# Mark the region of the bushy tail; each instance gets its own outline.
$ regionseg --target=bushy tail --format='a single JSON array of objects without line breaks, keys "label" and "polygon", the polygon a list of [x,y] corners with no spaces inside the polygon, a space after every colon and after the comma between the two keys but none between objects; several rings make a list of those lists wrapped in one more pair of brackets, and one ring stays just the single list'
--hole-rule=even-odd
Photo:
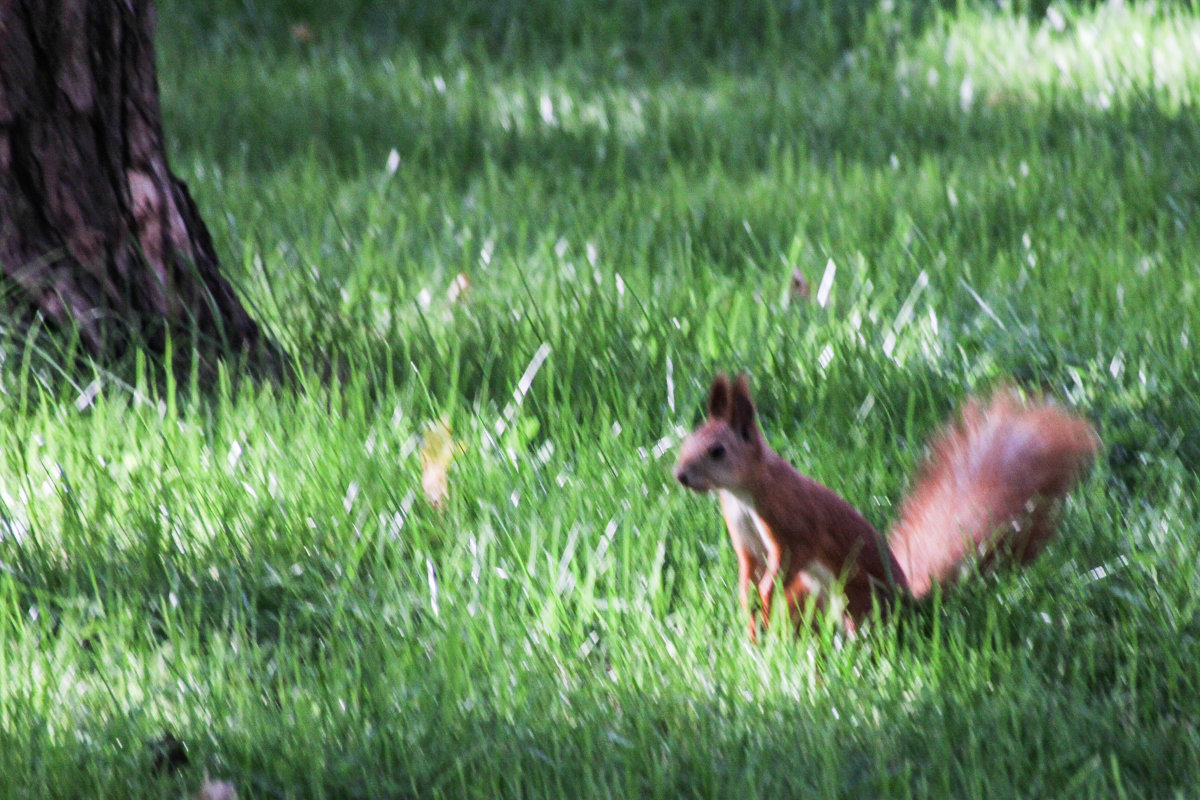
[{"label": "bushy tail", "polygon": [[1069,491],[1094,459],[1100,442],[1088,422],[1052,405],[1025,402],[1012,390],[1001,390],[986,404],[970,399],[957,423],[949,426],[932,441],[929,455],[889,537],[890,548],[904,571],[911,592],[919,598],[936,585],[953,579],[961,568],[976,559],[1011,558],[1023,563],[1034,559],[1054,533],[1056,501]]}]

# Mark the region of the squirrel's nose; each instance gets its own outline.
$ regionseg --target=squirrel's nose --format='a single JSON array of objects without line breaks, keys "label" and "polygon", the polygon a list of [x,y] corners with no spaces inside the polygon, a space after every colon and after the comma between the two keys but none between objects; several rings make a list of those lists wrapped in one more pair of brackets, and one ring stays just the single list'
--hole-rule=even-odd
[{"label": "squirrel's nose", "polygon": [[685,470],[681,469],[676,471],[675,476],[679,483],[681,483],[684,487],[691,488],[688,476]]}]

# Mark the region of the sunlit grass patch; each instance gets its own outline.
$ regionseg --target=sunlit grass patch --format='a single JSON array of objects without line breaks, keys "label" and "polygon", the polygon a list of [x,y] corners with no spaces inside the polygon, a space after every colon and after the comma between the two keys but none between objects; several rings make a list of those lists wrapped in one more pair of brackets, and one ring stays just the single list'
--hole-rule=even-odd
[{"label": "sunlit grass patch", "polygon": [[[962,109],[1022,103],[1042,98],[1063,101],[1073,97],[1099,113],[1152,105],[1166,113],[1179,112],[1195,104],[1200,86],[1200,24],[1188,10],[1175,6],[1103,4],[1091,9],[1053,3],[1043,19],[984,12],[967,12],[949,21],[944,29],[928,33],[914,48],[914,58],[903,61],[899,74],[902,86],[921,81],[933,86],[943,82],[957,90]],[[940,54],[943,68],[936,66]]]},{"label": "sunlit grass patch", "polygon": [[[752,3],[735,22],[682,2],[604,11],[535,3],[510,12],[545,26],[503,35],[502,5],[432,7],[410,30],[392,24],[415,7],[218,4],[210,20],[170,2],[162,5],[161,84],[173,165],[193,190],[231,276],[301,367],[296,388],[153,380],[135,366],[77,376],[15,335],[5,341],[0,406],[8,434],[0,454],[0,794],[157,797],[194,795],[206,770],[248,797],[491,796],[1095,796],[1186,793],[1197,779],[1196,628],[1197,313],[1196,14],[1181,6],[1054,4],[1040,17],[974,4],[948,10],[904,3],[804,9],[844,28],[800,24],[790,7]],[[1009,381],[1072,405],[1095,421],[1106,449],[1099,465],[1062,509],[1062,536],[1029,571],[970,580],[852,641],[829,629],[796,639],[777,629],[758,647],[745,642],[734,592],[736,565],[713,501],[678,492],[670,472],[678,441],[702,413],[705,388],[714,370],[749,371],[770,443],[885,528],[931,433],[966,395]],[[185,743],[190,764],[156,772],[153,749],[169,735]],[[772,32],[751,24],[767,13],[782,14]]]}]

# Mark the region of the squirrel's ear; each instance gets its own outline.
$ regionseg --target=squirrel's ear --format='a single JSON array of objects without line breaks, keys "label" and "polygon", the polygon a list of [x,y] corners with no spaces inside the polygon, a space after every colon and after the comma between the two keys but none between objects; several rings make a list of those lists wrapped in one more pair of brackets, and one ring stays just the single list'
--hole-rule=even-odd
[{"label": "squirrel's ear", "polygon": [[747,379],[745,375],[739,375],[731,391],[729,420],[731,428],[745,441],[749,442],[753,440],[757,431],[755,407],[750,395]]},{"label": "squirrel's ear", "polygon": [[730,400],[730,384],[724,373],[718,373],[714,378],[712,385],[710,389],[707,412],[710,419],[728,419],[731,407]]}]

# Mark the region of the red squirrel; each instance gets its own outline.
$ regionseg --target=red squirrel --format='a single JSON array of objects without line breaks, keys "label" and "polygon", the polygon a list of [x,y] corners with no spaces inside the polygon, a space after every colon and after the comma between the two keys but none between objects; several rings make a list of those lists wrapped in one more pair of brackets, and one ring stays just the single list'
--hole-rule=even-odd
[{"label": "red squirrel", "polygon": [[682,442],[674,476],[684,487],[701,493],[716,490],[738,561],[739,601],[749,620],[750,639],[756,642],[758,623],[749,590],[752,582],[760,598],[762,628],[767,628],[776,581],[780,579],[792,621],[798,625],[810,594],[820,610],[828,607],[830,585],[839,582],[845,603],[843,623],[850,634],[869,617],[875,604],[885,614],[905,597],[922,598],[937,584],[947,583],[975,559],[1005,558],[1024,564],[1034,559],[1053,535],[1056,505],[1092,463],[1100,443],[1089,422],[1049,403],[1023,401],[1011,388],[999,391],[986,402],[969,399],[956,422],[948,425],[933,439],[925,462],[888,538],[881,535],[853,506],[829,488],[799,472],[767,444],[759,428],[745,375],[732,382],[718,373],[710,389],[706,420]]}]

